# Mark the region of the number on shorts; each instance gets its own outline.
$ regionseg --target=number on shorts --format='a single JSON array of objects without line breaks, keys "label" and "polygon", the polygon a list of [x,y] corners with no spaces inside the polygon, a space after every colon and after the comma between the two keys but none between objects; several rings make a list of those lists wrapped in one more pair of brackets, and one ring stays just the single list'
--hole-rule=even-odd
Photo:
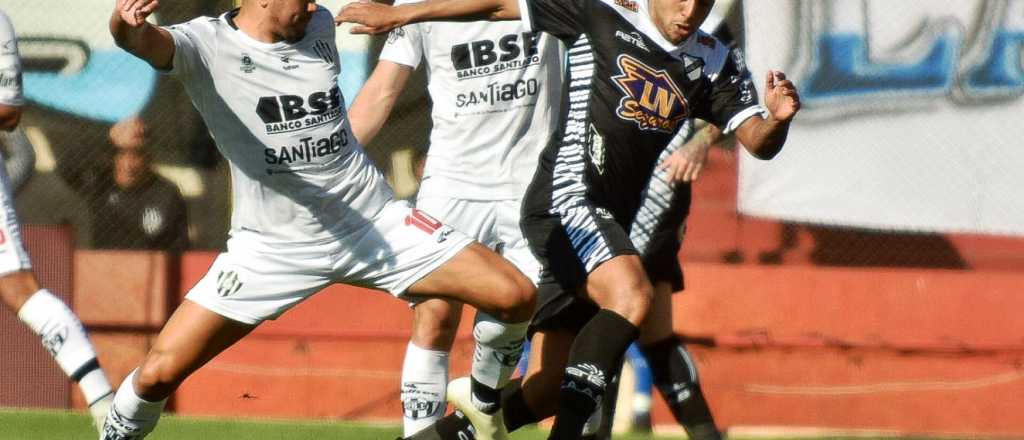
[{"label": "number on shorts", "polygon": [[441,222],[422,211],[416,208],[412,209],[412,213],[405,218],[405,225],[411,225],[416,227],[430,235],[434,234],[439,229],[444,225]]}]

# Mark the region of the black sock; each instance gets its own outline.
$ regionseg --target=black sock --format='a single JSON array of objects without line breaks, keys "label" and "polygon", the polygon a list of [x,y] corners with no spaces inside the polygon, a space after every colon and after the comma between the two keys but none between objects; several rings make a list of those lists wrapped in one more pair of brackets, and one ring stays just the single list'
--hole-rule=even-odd
[{"label": "black sock", "polygon": [[471,384],[471,393],[474,400],[474,404],[482,404],[477,406],[481,411],[487,414],[493,414],[501,408],[501,395],[500,391],[478,382],[474,377],[470,376]]},{"label": "black sock", "polygon": [[453,413],[443,417],[432,425],[405,439],[406,440],[470,440],[475,439],[475,434],[469,420],[457,411]]},{"label": "black sock", "polygon": [[609,310],[601,310],[581,329],[572,346],[560,392],[560,404],[549,439],[580,439],[584,425],[598,404],[607,387],[607,383],[615,373],[629,344],[637,337],[638,329],[623,317]]},{"label": "black sock", "polygon": [[700,387],[695,364],[681,341],[674,336],[665,339],[642,348],[651,369],[654,383],[664,398],[676,420],[684,427],[690,439],[697,440],[718,440],[722,438],[717,428],[709,407]]},{"label": "black sock", "polygon": [[[505,426],[508,432],[512,432],[526,425],[537,423],[541,420],[528,406],[523,396],[523,392],[521,388],[516,386],[510,393],[503,393],[502,404],[504,411],[503,415]],[[505,389],[513,388],[511,383]]]}]

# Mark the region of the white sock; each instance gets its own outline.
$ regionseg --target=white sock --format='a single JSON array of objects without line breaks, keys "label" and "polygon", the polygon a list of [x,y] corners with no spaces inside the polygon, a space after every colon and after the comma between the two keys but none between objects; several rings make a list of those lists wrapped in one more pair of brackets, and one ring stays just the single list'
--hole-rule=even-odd
[{"label": "white sock", "polygon": [[42,289],[30,296],[18,312],[18,317],[41,338],[42,343],[68,377],[78,382],[86,401],[90,404],[110,393],[112,389],[96,360],[96,354],[81,322],[66,304],[46,289]]},{"label": "white sock", "polygon": [[[104,428],[105,432],[113,432],[119,434],[147,434],[155,428],[163,409],[168,399],[153,402],[147,401],[138,396],[133,384],[133,380],[137,370],[135,370],[125,378],[114,397],[113,403]],[[110,438],[119,438],[114,435]]]},{"label": "white sock", "polygon": [[408,437],[431,425],[443,416],[446,408],[446,389],[448,381],[449,352],[422,349],[411,342],[407,346],[402,372],[401,397],[403,408],[403,420],[404,436]]},{"label": "white sock", "polygon": [[[482,411],[490,413],[497,410],[500,398],[500,390],[507,385],[521,357],[529,322],[513,323],[503,323],[484,313],[478,311],[474,324],[473,333],[476,344],[474,357],[471,370],[471,376],[474,382],[472,400],[475,406]],[[489,389],[482,389],[481,385]]]}]

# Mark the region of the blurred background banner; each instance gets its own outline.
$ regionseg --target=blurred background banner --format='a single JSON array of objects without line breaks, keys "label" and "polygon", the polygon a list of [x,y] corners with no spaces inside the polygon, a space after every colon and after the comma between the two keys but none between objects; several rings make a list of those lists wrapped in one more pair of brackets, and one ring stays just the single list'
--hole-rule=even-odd
[{"label": "blurred background banner", "polygon": [[763,79],[770,68],[784,71],[798,85],[804,107],[796,119],[782,154],[768,163],[743,155],[740,165],[738,202],[741,213],[790,221],[893,230],[1024,235],[1024,149],[1022,45],[1024,41],[1024,0],[939,2],[923,0],[886,1],[882,0],[790,0],[766,2],[744,2],[745,40],[749,65],[763,96]]}]

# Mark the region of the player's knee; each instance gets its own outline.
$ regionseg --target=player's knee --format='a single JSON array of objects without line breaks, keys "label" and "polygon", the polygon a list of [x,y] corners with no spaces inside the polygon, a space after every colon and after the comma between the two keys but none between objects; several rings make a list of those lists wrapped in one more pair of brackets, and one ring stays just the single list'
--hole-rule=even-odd
[{"label": "player's knee", "polygon": [[650,308],[653,296],[653,289],[649,283],[639,281],[637,282],[625,283],[615,288],[615,293],[611,295],[611,301],[602,307],[612,310],[625,318],[635,325],[640,326],[643,322]]},{"label": "player's knee", "polygon": [[524,322],[531,318],[536,305],[536,289],[530,281],[520,273],[516,272],[513,276],[506,277],[499,288],[497,298],[497,309],[496,318],[505,322]]},{"label": "player's knee", "polygon": [[172,354],[156,350],[152,350],[146,357],[136,373],[134,384],[139,397],[151,401],[157,401],[169,397],[177,388],[184,379],[181,369],[177,367]]}]

